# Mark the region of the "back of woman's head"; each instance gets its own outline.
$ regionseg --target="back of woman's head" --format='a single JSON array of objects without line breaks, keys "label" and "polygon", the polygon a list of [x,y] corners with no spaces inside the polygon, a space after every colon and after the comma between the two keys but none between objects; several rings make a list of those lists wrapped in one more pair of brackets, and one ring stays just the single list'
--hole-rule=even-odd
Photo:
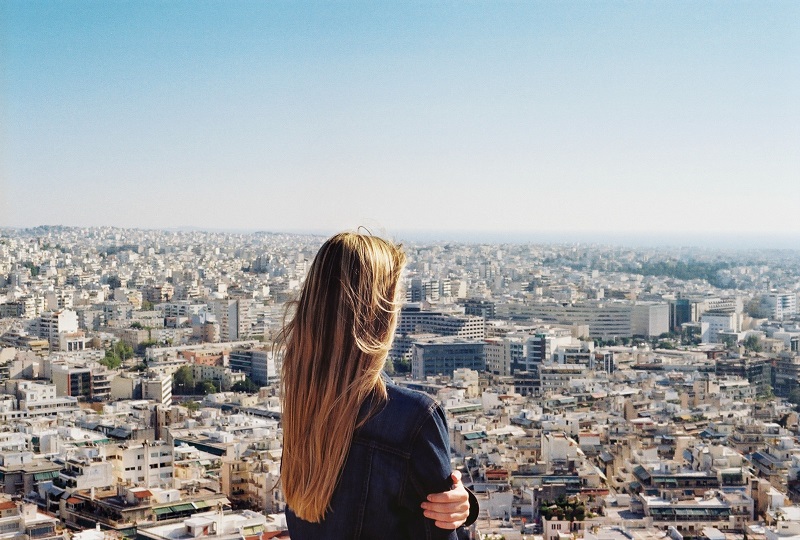
[{"label": "back of woman's head", "polygon": [[283,339],[285,346],[282,374],[284,448],[282,462],[282,482],[288,505],[300,518],[317,523],[323,518],[348,452],[361,405],[370,394],[384,400],[386,395],[381,373],[393,337],[399,306],[398,283],[406,258],[399,246],[374,236],[352,233],[340,233],[326,241],[317,254],[304,283],[291,321],[285,325]]}]

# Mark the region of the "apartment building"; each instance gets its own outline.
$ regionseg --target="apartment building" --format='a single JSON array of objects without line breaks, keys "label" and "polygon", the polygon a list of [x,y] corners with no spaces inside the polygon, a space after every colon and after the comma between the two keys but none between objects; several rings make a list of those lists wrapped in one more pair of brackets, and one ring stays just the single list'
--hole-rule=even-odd
[{"label": "apartment building", "polygon": [[114,477],[119,484],[127,486],[136,486],[149,488],[162,487],[172,487],[173,481],[173,445],[160,440],[146,441],[118,444],[106,446],[106,458],[112,466]]},{"label": "apartment building", "polygon": [[37,322],[36,327],[37,335],[42,338],[48,340],[51,350],[60,350],[59,337],[61,333],[74,333],[78,332],[78,320],[77,313],[68,309],[63,309],[59,310],[42,313]]},{"label": "apartment building", "polygon": [[111,381],[113,374],[102,365],[76,365],[66,363],[62,364],[52,364],[51,369],[51,378],[56,388],[58,396],[68,396],[78,398],[79,401],[105,401],[109,399],[111,392]]}]

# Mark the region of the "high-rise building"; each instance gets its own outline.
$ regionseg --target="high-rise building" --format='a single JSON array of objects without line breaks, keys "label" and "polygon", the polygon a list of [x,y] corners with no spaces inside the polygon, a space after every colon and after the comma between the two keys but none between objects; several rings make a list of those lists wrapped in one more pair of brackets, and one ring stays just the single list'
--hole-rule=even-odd
[{"label": "high-rise building", "polygon": [[472,315],[482,317],[485,319],[491,319],[495,317],[495,303],[491,301],[482,299],[469,299],[464,303],[465,315]]},{"label": "high-rise building", "polygon": [[792,391],[800,387],[800,355],[792,352],[781,352],[778,356],[773,368],[772,376],[773,382],[773,390],[776,396],[783,397],[788,397]]},{"label": "high-rise building", "polygon": [[772,364],[769,358],[760,356],[754,357],[741,356],[733,358],[719,358],[715,360],[715,372],[717,377],[732,376],[747,379],[754,388],[758,396],[764,396],[768,395],[771,389],[772,379]]},{"label": "high-rise building", "polygon": [[797,295],[794,293],[785,293],[771,292],[761,296],[761,308],[769,318],[779,320],[790,317],[797,313]]},{"label": "high-rise building", "polygon": [[413,342],[415,341],[414,334],[432,334],[436,336],[453,336],[473,340],[483,340],[485,336],[485,326],[484,319],[476,316],[447,313],[441,311],[423,310],[418,305],[408,304],[402,308],[398,318],[398,323],[393,344],[388,357],[393,361],[401,361],[410,362]]},{"label": "high-rise building", "polygon": [[280,367],[272,351],[265,348],[235,348],[230,353],[230,366],[231,370],[245,373],[253,382],[259,385],[266,385],[277,380],[279,376],[279,371]]},{"label": "high-rise building", "polygon": [[670,331],[669,319],[669,304],[658,302],[638,302],[633,305],[631,316],[632,318],[632,332],[634,336],[657,337]]},{"label": "high-rise building", "polygon": [[466,368],[477,371],[485,371],[485,356],[484,351],[485,343],[481,341],[475,341],[451,337],[440,337],[414,342],[412,354],[412,378],[423,381],[427,376],[438,375],[445,375],[452,376],[455,369]]},{"label": "high-rise building", "polygon": [[589,329],[589,336],[604,339],[612,339],[618,337],[629,337],[633,336],[632,319],[633,304],[618,302],[606,302],[589,301],[573,304],[564,304],[552,302],[544,302],[528,304],[507,304],[504,308],[512,320],[526,320],[537,319],[546,323],[566,325],[587,325]]}]

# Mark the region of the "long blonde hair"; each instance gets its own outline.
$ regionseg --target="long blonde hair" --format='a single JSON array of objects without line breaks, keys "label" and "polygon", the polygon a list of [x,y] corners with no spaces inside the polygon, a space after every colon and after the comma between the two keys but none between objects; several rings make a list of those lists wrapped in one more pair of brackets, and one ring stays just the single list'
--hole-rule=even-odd
[{"label": "long blonde hair", "polygon": [[374,236],[352,233],[340,233],[326,241],[317,254],[301,290],[292,319],[284,327],[281,339],[285,345],[282,373],[282,392],[283,454],[281,468],[282,484],[287,503],[299,518],[318,523],[324,518],[348,454],[362,403],[372,394],[378,404],[386,400],[386,389],[381,374],[393,338],[399,306],[398,283],[406,258],[399,246]]}]

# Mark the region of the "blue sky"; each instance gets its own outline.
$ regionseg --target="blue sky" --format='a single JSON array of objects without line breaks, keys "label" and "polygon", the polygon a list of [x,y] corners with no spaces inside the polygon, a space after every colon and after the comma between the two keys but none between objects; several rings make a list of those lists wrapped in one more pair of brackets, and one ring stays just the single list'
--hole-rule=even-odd
[{"label": "blue sky", "polygon": [[0,227],[47,224],[331,231],[364,225],[385,230],[524,232],[551,233],[559,231],[676,234],[800,234],[800,3],[796,2],[178,2],[40,2],[2,1]]}]

